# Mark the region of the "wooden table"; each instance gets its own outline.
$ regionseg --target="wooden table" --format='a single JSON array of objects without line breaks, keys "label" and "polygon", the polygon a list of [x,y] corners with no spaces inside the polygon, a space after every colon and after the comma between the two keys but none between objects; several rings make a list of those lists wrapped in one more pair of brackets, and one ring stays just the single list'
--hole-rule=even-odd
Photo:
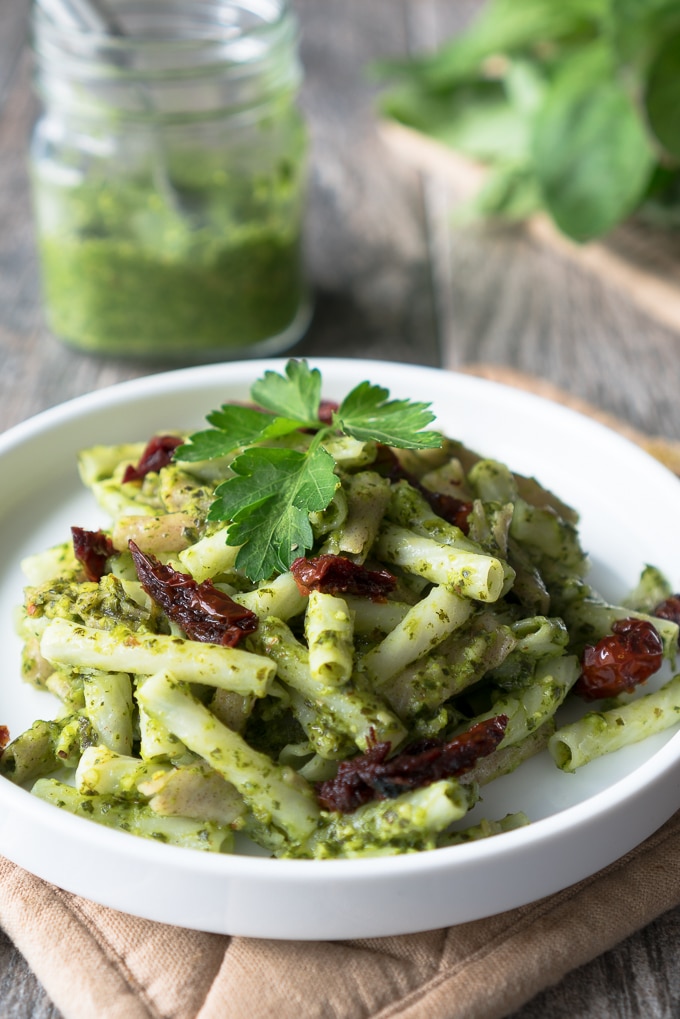
[{"label": "wooden table", "polygon": [[[474,12],[475,2],[450,4],[443,0],[295,0],[302,27],[302,54],[307,74],[303,100],[313,138],[307,245],[309,266],[317,297],[315,320],[295,354],[372,357],[457,368],[479,361],[541,376],[646,432],[680,438],[679,360],[680,338],[634,306],[625,292],[604,285],[574,265],[538,247],[519,231],[455,231],[450,224],[452,197],[446,185],[435,177],[424,177],[388,149],[380,137],[373,105],[374,88],[364,70],[376,56],[413,52],[434,45]],[[0,428],[5,429],[36,412],[74,396],[126,379],[162,369],[165,365],[90,358],[66,349],[46,332],[43,324],[26,166],[28,133],[35,112],[25,43],[28,0],[4,0],[0,6]],[[680,909],[676,909],[527,1004],[513,1019],[536,1019],[548,1015],[601,1019],[678,1016],[680,1009],[680,967],[677,961]],[[57,1019],[58,1014],[13,946],[0,934],[0,1013],[7,1019]],[[631,493],[644,517],[644,493],[637,492],[632,478]]]}]

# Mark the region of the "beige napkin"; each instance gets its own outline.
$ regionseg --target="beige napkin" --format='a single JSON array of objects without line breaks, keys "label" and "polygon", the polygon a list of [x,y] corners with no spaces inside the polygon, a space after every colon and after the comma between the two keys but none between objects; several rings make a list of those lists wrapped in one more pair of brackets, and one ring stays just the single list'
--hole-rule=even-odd
[{"label": "beige napkin", "polygon": [[[680,812],[641,846],[598,874],[558,894],[495,917],[441,930],[406,936],[338,942],[282,942],[228,937],[174,928],[139,919],[97,905],[60,890],[0,858],[0,924],[14,941],[66,1019],[339,1019],[501,1019],[573,969],[595,957],[680,902]],[[533,380],[477,365],[474,372],[536,390]],[[551,389],[550,395],[564,402],[573,402]]]}]

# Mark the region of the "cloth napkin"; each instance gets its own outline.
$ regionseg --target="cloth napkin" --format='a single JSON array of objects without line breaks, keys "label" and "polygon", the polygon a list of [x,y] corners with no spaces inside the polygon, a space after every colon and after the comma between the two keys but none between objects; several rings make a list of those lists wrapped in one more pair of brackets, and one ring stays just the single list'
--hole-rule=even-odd
[{"label": "cloth napkin", "polygon": [[[493,917],[445,929],[410,935],[339,942],[291,942],[222,936],[162,925],[104,908],[59,889],[0,859],[0,924],[21,951],[65,1019],[345,1019],[503,1019],[574,968],[593,959],[680,902],[680,812],[640,846],[598,874],[555,895]],[[530,378],[477,365],[473,373],[537,390]],[[670,466],[675,466],[673,445],[628,433]],[[566,403],[574,402],[552,389],[547,395]]]}]

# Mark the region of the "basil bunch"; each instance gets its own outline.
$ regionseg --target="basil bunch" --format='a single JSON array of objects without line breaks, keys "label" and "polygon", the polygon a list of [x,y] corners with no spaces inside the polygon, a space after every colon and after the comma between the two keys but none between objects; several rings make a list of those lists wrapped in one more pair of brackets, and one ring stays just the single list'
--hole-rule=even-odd
[{"label": "basil bunch", "polygon": [[383,61],[377,68],[378,75],[394,82],[381,97],[382,113],[428,134],[490,168],[489,179],[475,200],[475,210],[483,215],[522,219],[539,209],[545,210],[564,234],[580,242],[603,235],[642,207],[670,225],[680,224],[680,0],[490,0],[470,28],[431,55],[404,61]]}]

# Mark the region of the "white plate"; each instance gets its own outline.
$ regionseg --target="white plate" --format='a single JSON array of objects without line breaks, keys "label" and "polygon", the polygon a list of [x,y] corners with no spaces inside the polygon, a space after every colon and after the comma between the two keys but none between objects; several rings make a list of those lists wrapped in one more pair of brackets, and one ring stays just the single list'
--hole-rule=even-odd
[{"label": "white plate", "polygon": [[[0,853],[47,880],[100,903],[153,920],[214,932],[285,939],[332,939],[400,934],[465,922],[525,904],[589,876],[645,839],[680,807],[680,735],[672,731],[594,762],[571,776],[558,771],[545,753],[485,790],[481,812],[489,818],[524,809],[535,824],[481,842],[402,857],[327,861],[288,861],[249,856],[218,856],[161,845],[113,831],[56,809],[0,779]],[[426,368],[369,361],[320,359],[326,397],[338,399],[364,378],[389,387],[392,396],[432,401],[442,430],[525,474],[532,474],[582,512],[582,541],[593,559],[593,582],[603,595],[616,601],[635,583],[645,562],[663,567],[673,584],[680,585],[680,484],[669,472],[620,436],[567,409],[498,384]],[[148,377],[80,398],[23,423],[0,438],[0,561],[4,565],[0,581],[0,720],[16,735],[37,717],[52,717],[52,698],[20,683],[18,642],[11,617],[22,591],[21,557],[64,539],[71,524],[91,527],[106,523],[78,483],[75,456],[83,446],[145,439],[162,430],[203,427],[205,414],[225,402],[246,396],[251,382],[269,368],[282,371],[284,360],[206,366]]]}]

